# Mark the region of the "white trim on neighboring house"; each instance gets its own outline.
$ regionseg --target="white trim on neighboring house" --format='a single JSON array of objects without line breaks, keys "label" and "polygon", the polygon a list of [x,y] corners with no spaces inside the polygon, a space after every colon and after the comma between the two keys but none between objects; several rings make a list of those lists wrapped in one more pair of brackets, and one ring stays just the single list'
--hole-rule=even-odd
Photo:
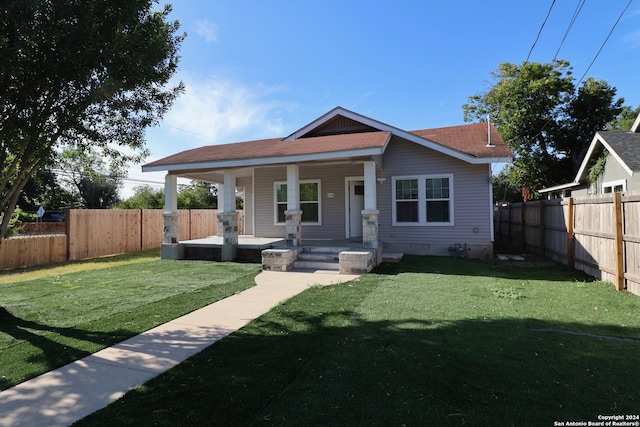
[{"label": "white trim on neighboring house", "polygon": [[[318,222],[302,222],[302,225],[307,226],[322,226],[322,198],[321,179],[311,179],[309,180],[299,180],[299,184],[313,183],[317,183],[318,187]],[[273,192],[274,214],[274,226],[284,226],[287,224],[284,222],[278,222],[278,211],[277,190],[277,186],[283,184],[287,185],[287,181],[274,181],[273,184],[274,194]],[[300,205],[304,202],[300,200]],[[298,209],[303,210],[301,206]]]},{"label": "white trim on neighboring house", "polygon": [[[611,193],[615,192],[615,187],[620,186],[622,187],[622,192],[626,191],[627,187],[627,182],[626,178],[621,180],[611,181],[602,183],[602,189],[601,189],[603,194]],[[611,191],[605,191],[606,188],[611,188]]]},{"label": "white trim on neighboring house", "polygon": [[639,114],[631,128],[631,132],[638,133],[636,132],[640,132],[640,114]]},{"label": "white trim on neighboring house", "polygon": [[[427,226],[431,227],[448,226],[455,226],[454,204],[454,174],[450,173],[448,174],[429,174],[425,175],[393,176],[391,179],[391,187],[392,195],[391,199],[392,205],[392,226],[397,226],[401,227],[408,226]],[[427,220],[427,216],[426,179],[436,179],[438,178],[449,178],[449,195],[448,199],[449,213],[449,222],[436,222]],[[415,222],[403,222],[397,221],[397,203],[396,182],[403,180],[417,180],[418,188],[418,198],[416,199],[418,208],[418,220]]]},{"label": "white trim on neighboring house", "polygon": [[574,182],[578,182],[587,178],[583,175],[587,173],[586,169],[592,156],[595,149],[598,143],[602,144],[607,150],[616,160],[630,176],[633,176],[633,171],[606,141],[599,132],[597,132],[593,139],[590,145],[588,150],[574,181]]},{"label": "white trim on neighboring house", "polygon": [[[341,107],[337,107],[285,138],[285,140],[291,141],[298,139],[327,121],[339,115],[366,125],[381,131],[385,131],[422,146],[471,164],[489,164],[508,160],[508,159],[477,157],[472,156],[453,149],[417,135],[359,114]],[[386,148],[386,144],[382,151],[383,153]]]}]

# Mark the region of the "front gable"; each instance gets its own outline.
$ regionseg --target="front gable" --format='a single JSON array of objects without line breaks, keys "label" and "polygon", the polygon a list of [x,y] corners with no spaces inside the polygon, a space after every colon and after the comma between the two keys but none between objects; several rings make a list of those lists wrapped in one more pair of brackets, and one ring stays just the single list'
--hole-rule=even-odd
[{"label": "front gable", "polygon": [[293,141],[311,137],[369,132],[388,132],[393,135],[451,157],[473,164],[483,164],[509,160],[512,156],[511,150],[505,144],[495,127],[491,125],[477,124],[429,130],[422,130],[409,132],[340,107],[337,107],[286,137],[284,141]]}]

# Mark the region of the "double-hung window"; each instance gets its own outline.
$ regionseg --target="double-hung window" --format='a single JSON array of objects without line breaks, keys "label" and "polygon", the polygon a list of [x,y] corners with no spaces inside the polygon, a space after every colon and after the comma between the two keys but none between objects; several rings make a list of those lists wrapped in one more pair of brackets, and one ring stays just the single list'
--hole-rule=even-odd
[{"label": "double-hung window", "polygon": [[[302,210],[302,223],[310,225],[321,225],[321,199],[320,180],[306,180],[299,183],[300,210]],[[287,182],[276,182],[274,194],[275,196],[275,214],[276,224],[283,224],[286,222],[285,215],[287,208]]]},{"label": "double-hung window", "polygon": [[444,175],[428,175],[405,177],[393,177],[393,225],[427,225],[431,226],[444,225],[453,225],[453,174]]}]

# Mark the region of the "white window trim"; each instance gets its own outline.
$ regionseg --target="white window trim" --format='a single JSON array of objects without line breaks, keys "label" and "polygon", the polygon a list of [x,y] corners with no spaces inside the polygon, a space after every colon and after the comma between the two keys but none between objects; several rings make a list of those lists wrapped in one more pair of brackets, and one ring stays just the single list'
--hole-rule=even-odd
[{"label": "white window trim", "polygon": [[[302,225],[307,226],[322,226],[322,200],[321,179],[314,179],[312,180],[300,180],[299,184],[313,183],[317,183],[318,187],[318,222],[302,222]],[[277,189],[278,184],[288,184],[287,181],[275,181],[273,185],[274,193],[273,192],[274,210],[274,226],[286,226],[285,222],[278,222],[278,212]]]},{"label": "white window trim", "polygon": [[[432,227],[455,226],[454,217],[454,174],[430,174],[427,175],[396,176],[392,177],[391,189],[392,193],[392,226],[397,226],[401,227],[406,226],[410,227],[415,226],[425,226]],[[432,179],[435,178],[449,178],[449,204],[450,222],[427,222],[426,207],[427,200],[426,197],[426,179]],[[398,222],[396,219],[396,181],[401,180],[408,180],[411,179],[418,179],[418,222]]]},{"label": "white window trim", "polygon": [[602,183],[602,193],[605,194],[605,189],[609,187],[612,189],[611,193],[613,193],[614,188],[619,185],[622,185],[622,191],[625,192],[627,188],[626,189],[627,185],[626,179],[622,179],[622,180],[611,181]]}]

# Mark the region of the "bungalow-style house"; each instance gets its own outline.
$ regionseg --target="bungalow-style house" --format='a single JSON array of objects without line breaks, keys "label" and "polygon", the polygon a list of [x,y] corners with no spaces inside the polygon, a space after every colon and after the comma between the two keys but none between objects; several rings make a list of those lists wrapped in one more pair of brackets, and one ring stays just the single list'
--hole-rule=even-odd
[{"label": "bungalow-style house", "polygon": [[[575,178],[572,182],[539,190],[541,194],[546,194],[549,199],[570,196],[574,197],[636,190],[640,190],[640,114],[635,121],[630,131],[597,131],[584,158]],[[603,153],[606,149],[606,158],[604,166],[596,181],[590,182],[589,177],[589,168]]]},{"label": "bungalow-style house", "polygon": [[[337,107],[286,137],[208,146],[189,150],[143,165],[143,171],[166,171],[165,188],[165,232],[162,253],[165,258],[181,258],[185,254],[177,237],[176,178],[181,177],[219,184],[218,230],[222,261],[233,259],[238,248],[254,239],[275,238],[262,253],[263,269],[286,270],[293,268],[296,259],[303,256],[306,244],[337,248],[335,256],[341,272],[366,272],[379,263],[383,252],[425,255],[455,255],[476,258],[493,257],[493,207],[491,177],[491,163],[508,161],[513,154],[492,124],[482,123],[414,131],[405,131],[340,107]],[[245,234],[239,240],[235,205],[236,189],[244,192]]]}]

